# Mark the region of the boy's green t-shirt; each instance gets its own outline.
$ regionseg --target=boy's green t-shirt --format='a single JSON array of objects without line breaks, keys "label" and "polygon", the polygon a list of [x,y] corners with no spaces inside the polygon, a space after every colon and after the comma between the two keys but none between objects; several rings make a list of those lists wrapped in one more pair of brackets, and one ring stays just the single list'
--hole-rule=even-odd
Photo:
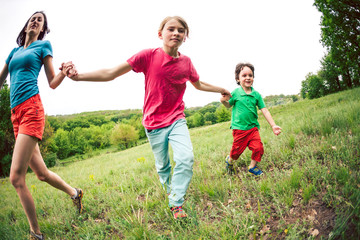
[{"label": "boy's green t-shirt", "polygon": [[246,94],[242,87],[240,87],[231,92],[232,96],[229,101],[230,105],[233,106],[232,112],[231,129],[248,130],[255,127],[261,128],[258,122],[258,117],[257,110],[260,109],[265,108],[266,106],[264,101],[260,94],[251,87],[252,92],[250,94]]}]

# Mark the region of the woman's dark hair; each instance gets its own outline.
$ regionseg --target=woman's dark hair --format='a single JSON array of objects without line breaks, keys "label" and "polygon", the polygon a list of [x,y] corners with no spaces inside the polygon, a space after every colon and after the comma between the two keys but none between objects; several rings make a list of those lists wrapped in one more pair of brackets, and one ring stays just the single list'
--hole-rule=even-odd
[{"label": "woman's dark hair", "polygon": [[[235,80],[239,80],[239,76],[240,72],[245,68],[243,67],[248,67],[252,70],[253,74],[253,78],[255,76],[254,73],[254,66],[252,64],[248,63],[240,63],[236,65],[235,74]],[[239,86],[241,84],[237,81],[236,81]]]},{"label": "woman's dark hair", "polygon": [[43,31],[39,33],[38,40],[41,40],[45,38],[46,34],[50,32],[50,30],[48,27],[47,18],[44,12],[42,11],[38,11],[31,15],[31,16],[27,21],[25,25],[19,34],[17,38],[16,42],[20,48],[20,46],[24,46],[26,37],[26,33],[25,31],[30,20],[32,16],[38,13],[41,13],[44,17]]}]

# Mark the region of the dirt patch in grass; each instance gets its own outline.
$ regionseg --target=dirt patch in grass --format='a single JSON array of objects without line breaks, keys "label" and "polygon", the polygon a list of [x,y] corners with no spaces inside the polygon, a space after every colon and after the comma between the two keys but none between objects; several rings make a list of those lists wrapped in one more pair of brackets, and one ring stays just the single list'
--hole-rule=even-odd
[{"label": "dirt patch in grass", "polygon": [[270,211],[274,211],[271,216],[267,221],[268,228],[270,229],[272,233],[277,233],[277,236],[272,235],[271,239],[274,239],[275,236],[277,240],[278,239],[284,239],[286,236],[286,230],[280,228],[294,224],[299,221],[306,221],[307,233],[309,237],[312,236],[316,239],[320,239],[323,238],[328,239],[330,233],[335,226],[335,222],[336,214],[334,209],[328,207],[325,203],[318,199],[311,200],[307,205],[303,205],[300,198],[297,198],[290,209],[281,219],[277,217],[278,215],[272,207]]}]

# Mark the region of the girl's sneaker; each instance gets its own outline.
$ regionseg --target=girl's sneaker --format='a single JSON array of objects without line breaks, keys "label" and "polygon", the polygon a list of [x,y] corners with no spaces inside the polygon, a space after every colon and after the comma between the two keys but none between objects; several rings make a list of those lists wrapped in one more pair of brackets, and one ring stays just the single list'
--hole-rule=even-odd
[{"label": "girl's sneaker", "polygon": [[45,238],[43,234],[40,235],[36,234],[30,230],[30,240],[44,240]]},{"label": "girl's sneaker", "polygon": [[263,171],[261,170],[256,166],[252,168],[249,168],[248,172],[256,176],[259,176],[263,174]]},{"label": "girl's sneaker", "polygon": [[172,212],[175,219],[187,218],[187,214],[185,212],[182,208],[182,206],[177,206],[179,207],[172,207],[170,208]]},{"label": "girl's sneaker", "polygon": [[75,198],[71,198],[75,206],[78,208],[79,214],[81,214],[83,209],[82,201],[83,195],[83,191],[84,190],[80,189],[75,188],[75,189],[77,192],[77,196]]}]

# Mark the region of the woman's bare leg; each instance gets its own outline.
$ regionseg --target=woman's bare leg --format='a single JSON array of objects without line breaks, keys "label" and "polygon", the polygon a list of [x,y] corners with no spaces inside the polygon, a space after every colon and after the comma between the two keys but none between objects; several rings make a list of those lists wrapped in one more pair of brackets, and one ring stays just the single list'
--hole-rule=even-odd
[{"label": "woman's bare leg", "polygon": [[39,180],[47,182],[47,183],[56,188],[66,193],[71,196],[75,195],[77,193],[75,189],[69,185],[60,177],[55,173],[49,170],[46,166],[43,160],[38,144],[36,144],[32,157],[30,161],[30,167],[34,172],[37,176]]},{"label": "woman's bare leg", "polygon": [[13,154],[11,167],[10,172],[10,180],[16,191],[19,197],[24,210],[28,219],[30,225],[30,229],[37,234],[40,234],[40,230],[37,219],[36,214],[34,201],[29,190],[26,185],[25,178],[29,163],[33,153],[38,140],[30,136],[22,134],[19,134],[15,143]]}]

